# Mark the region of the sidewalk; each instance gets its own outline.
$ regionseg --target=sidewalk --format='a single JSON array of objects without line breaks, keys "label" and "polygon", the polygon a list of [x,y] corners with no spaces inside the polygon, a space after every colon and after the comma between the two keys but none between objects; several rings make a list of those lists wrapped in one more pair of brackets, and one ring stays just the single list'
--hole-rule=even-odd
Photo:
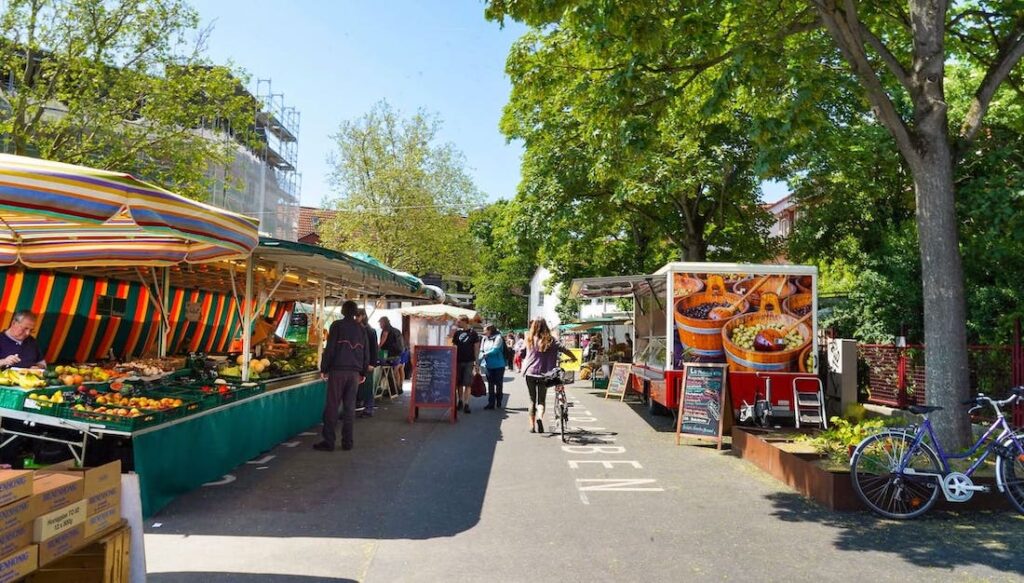
[{"label": "sidewalk", "polygon": [[147,523],[147,555],[151,581],[158,583],[185,581],[324,582],[351,581],[667,581],[671,580],[850,581],[1018,580],[1024,573],[1024,518],[1013,515],[934,516],[914,523],[881,522],[866,514],[835,515],[811,504],[744,461],[707,447],[675,447],[670,418],[646,416],[639,406],[607,400],[583,385],[571,388],[572,426],[588,428],[565,447],[556,436],[528,433],[524,382],[509,378],[505,411],[483,411],[484,399],[475,399],[471,415],[460,415],[457,425],[433,420],[428,412],[419,423],[406,423],[407,401],[381,404],[373,419],[357,420],[355,450],[322,454],[309,448],[319,437],[307,434],[234,472],[234,482],[207,487],[180,498]]}]

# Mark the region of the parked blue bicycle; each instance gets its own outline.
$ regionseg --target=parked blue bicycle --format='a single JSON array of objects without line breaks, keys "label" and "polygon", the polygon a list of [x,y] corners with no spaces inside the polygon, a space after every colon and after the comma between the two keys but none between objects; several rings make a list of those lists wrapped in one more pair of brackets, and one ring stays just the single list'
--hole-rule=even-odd
[{"label": "parked blue bicycle", "polygon": [[[890,519],[911,519],[922,515],[936,503],[940,494],[952,502],[966,502],[977,492],[989,492],[988,486],[975,484],[971,477],[992,453],[996,455],[995,468],[997,486],[1019,512],[1024,513],[1024,432],[1014,434],[1001,409],[1024,399],[1024,387],[1015,387],[1009,398],[998,401],[981,394],[963,403],[971,407],[971,413],[990,405],[996,413],[996,419],[980,439],[967,451],[954,455],[946,454],[936,436],[927,414],[943,408],[934,406],[912,406],[909,411],[927,416],[920,427],[884,430],[865,439],[856,447],[851,457],[851,477],[854,488],[861,500],[875,513]],[[948,460],[968,458],[980,452],[984,446],[984,451],[965,472],[953,471]]]}]

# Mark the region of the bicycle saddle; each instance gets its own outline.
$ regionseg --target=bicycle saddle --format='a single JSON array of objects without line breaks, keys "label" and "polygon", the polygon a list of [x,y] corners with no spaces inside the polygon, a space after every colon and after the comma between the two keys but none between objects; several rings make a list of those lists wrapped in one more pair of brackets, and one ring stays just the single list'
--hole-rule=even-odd
[{"label": "bicycle saddle", "polygon": [[918,414],[927,414],[931,412],[938,411],[944,408],[940,406],[932,406],[912,405],[907,408],[911,413]]}]

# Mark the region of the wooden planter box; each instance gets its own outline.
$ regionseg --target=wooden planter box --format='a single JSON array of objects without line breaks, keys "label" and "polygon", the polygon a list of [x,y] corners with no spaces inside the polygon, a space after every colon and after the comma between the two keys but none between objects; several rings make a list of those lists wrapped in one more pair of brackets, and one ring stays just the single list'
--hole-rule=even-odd
[{"label": "wooden planter box", "polygon": [[[854,491],[848,471],[829,471],[814,463],[823,457],[817,454],[794,453],[783,450],[777,445],[781,440],[777,438],[773,441],[774,432],[735,426],[732,430],[732,451],[802,494],[833,511],[862,511],[867,510]],[[977,493],[966,503],[949,503],[941,496],[934,509],[959,511],[970,510],[1011,510],[1010,504],[995,487],[994,478],[981,477],[975,483],[989,485],[992,490],[989,494]]]}]

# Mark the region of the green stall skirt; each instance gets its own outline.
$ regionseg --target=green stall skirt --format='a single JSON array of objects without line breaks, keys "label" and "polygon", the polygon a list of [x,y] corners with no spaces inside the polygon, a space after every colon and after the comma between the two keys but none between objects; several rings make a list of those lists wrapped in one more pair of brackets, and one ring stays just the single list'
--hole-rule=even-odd
[{"label": "green stall skirt", "polygon": [[325,400],[326,382],[316,381],[301,386],[275,390],[162,427],[133,436],[134,469],[139,474],[144,517],[152,516],[176,497],[211,481],[219,480],[232,469],[315,425],[321,420]]}]

